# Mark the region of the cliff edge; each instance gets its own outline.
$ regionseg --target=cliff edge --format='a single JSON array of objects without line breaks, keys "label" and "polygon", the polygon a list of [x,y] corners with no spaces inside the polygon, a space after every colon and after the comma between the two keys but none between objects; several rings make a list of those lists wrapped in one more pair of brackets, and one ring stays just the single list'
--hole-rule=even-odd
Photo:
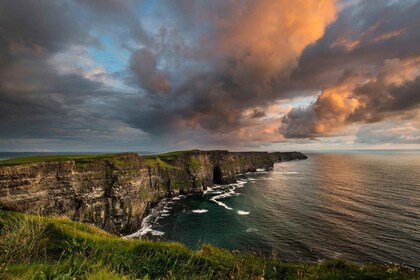
[{"label": "cliff edge", "polygon": [[236,174],[271,168],[275,162],[308,158],[299,152],[287,152],[283,153],[210,151],[191,150],[148,156],[142,156],[133,153],[106,155],[90,155],[38,157],[0,161],[0,204],[15,211],[52,215],[65,216],[73,220],[93,224],[113,233],[127,234],[137,230],[152,204],[165,197],[188,193],[200,193],[213,184],[224,184],[236,182]]}]

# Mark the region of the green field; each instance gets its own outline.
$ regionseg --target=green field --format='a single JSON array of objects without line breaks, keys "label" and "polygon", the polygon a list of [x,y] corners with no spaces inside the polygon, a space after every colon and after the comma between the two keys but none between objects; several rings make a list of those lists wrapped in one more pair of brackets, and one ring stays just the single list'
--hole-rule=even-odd
[{"label": "green field", "polygon": [[107,233],[95,227],[61,218],[44,217],[0,210],[0,279],[150,279],[420,279],[419,274],[407,268],[396,265],[357,265],[344,260],[330,260],[319,263],[286,263],[273,256],[269,258],[258,255],[234,253],[205,244],[198,250],[191,250],[179,243],[132,240],[127,240]]},{"label": "green field", "polygon": [[[72,154],[50,155],[46,155],[25,157],[21,157],[4,160],[0,160],[0,166],[10,166],[22,164],[26,164],[40,162],[47,162],[62,161],[73,160],[78,161],[98,159],[103,158],[108,158],[122,155],[130,153],[113,153],[109,154]],[[169,160],[185,154],[191,151],[175,151],[166,153],[154,155],[145,155],[146,160],[148,164],[153,165],[163,165],[165,164],[161,161],[156,162],[156,159],[160,159]]]},{"label": "green field", "polygon": [[116,153],[112,154],[77,154],[71,155],[73,154],[55,155],[34,156],[28,157],[14,158],[0,161],[0,166],[10,166],[15,165],[32,163],[39,162],[51,162],[55,161],[80,160],[86,160],[102,158],[107,158],[122,155],[127,153]]}]

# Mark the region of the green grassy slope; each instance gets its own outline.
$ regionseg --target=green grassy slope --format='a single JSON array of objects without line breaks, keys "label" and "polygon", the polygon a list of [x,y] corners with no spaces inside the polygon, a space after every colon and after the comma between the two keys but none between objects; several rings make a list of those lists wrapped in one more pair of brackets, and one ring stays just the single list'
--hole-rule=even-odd
[{"label": "green grassy slope", "polygon": [[128,153],[118,153],[114,154],[80,154],[70,155],[72,154],[56,155],[34,156],[28,157],[14,158],[0,161],[0,166],[9,166],[23,164],[39,162],[65,161],[70,160],[86,160],[102,158],[107,158],[126,154]]},{"label": "green grassy slope", "polygon": [[342,260],[331,260],[315,264],[295,264],[285,263],[275,258],[267,258],[256,255],[234,253],[206,245],[195,251],[173,242],[158,242],[134,240],[126,240],[109,234],[92,226],[71,221],[64,218],[43,217],[0,210],[0,279],[420,279],[420,275],[410,269],[394,265],[367,265],[361,266]]}]

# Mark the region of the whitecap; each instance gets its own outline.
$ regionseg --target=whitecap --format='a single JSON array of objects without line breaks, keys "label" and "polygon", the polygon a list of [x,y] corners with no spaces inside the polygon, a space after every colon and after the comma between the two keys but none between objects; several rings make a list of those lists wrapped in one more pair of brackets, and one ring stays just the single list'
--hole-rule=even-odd
[{"label": "whitecap", "polygon": [[218,205],[223,207],[227,209],[228,210],[233,210],[233,208],[229,207],[224,203],[217,200],[213,198],[209,200],[211,200],[212,201],[218,204]]},{"label": "whitecap", "polygon": [[209,211],[206,209],[196,209],[191,211],[194,213],[200,214],[205,213]]},{"label": "whitecap", "polygon": [[276,174],[285,175],[298,174],[298,172],[294,171],[287,171],[281,172],[277,171],[272,173]]},{"label": "whitecap", "polygon": [[160,231],[154,230],[152,230],[151,233],[152,235],[157,236],[161,236],[165,234],[165,233]]},{"label": "whitecap", "polygon": [[258,229],[254,228],[249,228],[245,230],[247,231],[245,232],[249,233],[258,231]]},{"label": "whitecap", "polygon": [[250,212],[239,210],[237,212],[238,215],[248,215]]},{"label": "whitecap", "polygon": [[207,189],[203,191],[203,194],[208,194],[206,193],[211,192],[214,190],[210,187],[207,187]]}]

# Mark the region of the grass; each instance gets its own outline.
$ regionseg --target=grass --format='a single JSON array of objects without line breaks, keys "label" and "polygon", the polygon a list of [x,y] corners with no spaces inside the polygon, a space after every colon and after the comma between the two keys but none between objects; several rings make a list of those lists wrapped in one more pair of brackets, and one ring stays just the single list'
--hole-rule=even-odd
[{"label": "grass", "polygon": [[183,155],[193,151],[199,151],[197,150],[182,150],[178,151],[175,151],[159,154],[156,156],[163,157],[175,157]]},{"label": "grass", "polygon": [[145,159],[145,164],[150,167],[159,167],[167,169],[171,169],[174,168],[174,167],[167,163],[163,161],[158,157],[154,156],[147,156]]},{"label": "grass", "polygon": [[39,162],[67,161],[70,160],[80,161],[79,163],[79,167],[83,167],[87,160],[102,158],[109,158],[117,156],[127,154],[125,153],[117,153],[115,154],[84,154],[76,155],[78,154],[73,155],[67,154],[69,155],[56,155],[36,156],[17,158],[9,159],[0,161],[0,166],[10,166],[15,165],[32,163]]},{"label": "grass", "polygon": [[181,244],[173,242],[157,242],[141,240],[126,240],[109,234],[90,225],[74,222],[64,218],[43,217],[0,210],[0,279],[166,279],[419,279],[420,275],[416,272],[398,265],[357,265],[344,260],[331,260],[318,263],[307,263],[295,264],[282,262],[276,258],[268,258],[251,254],[234,253],[205,244],[198,250],[190,250]]}]

